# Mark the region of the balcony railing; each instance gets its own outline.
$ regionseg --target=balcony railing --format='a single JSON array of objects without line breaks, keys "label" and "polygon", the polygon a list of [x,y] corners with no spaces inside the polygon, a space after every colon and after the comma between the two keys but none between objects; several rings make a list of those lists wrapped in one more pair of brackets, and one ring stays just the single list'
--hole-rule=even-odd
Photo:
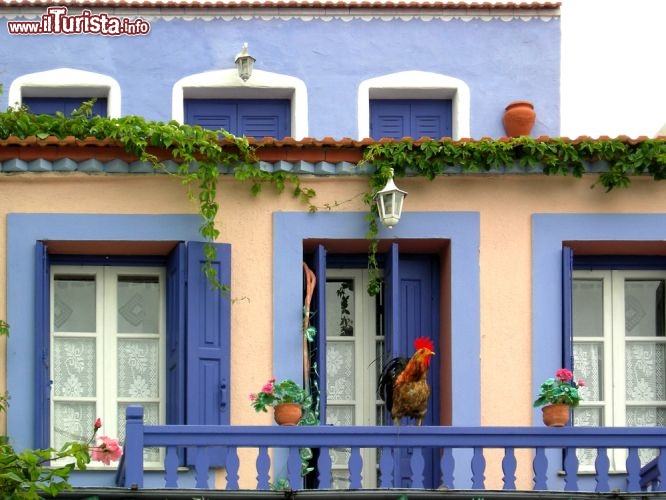
[{"label": "balcony railing", "polygon": [[[165,448],[163,488],[178,488],[182,471],[180,457],[186,448],[192,462],[196,488],[210,488],[211,470],[208,449],[226,449],[225,471],[227,490],[249,489],[241,486],[239,449],[250,448],[257,450],[251,489],[271,490],[271,462],[284,461],[286,479],[294,490],[302,486],[300,448],[319,449],[316,474],[319,489],[332,488],[330,449],[349,449],[349,459],[346,467],[350,489],[362,488],[364,471],[360,450],[367,448],[380,450],[378,462],[378,488],[403,487],[394,476],[395,465],[407,455],[410,469],[410,488],[419,489],[426,487],[424,457],[436,450],[436,487],[449,489],[486,490],[487,465],[497,464],[499,489],[495,483],[492,490],[526,490],[576,492],[583,491],[602,493],[618,490],[628,492],[661,491],[666,485],[658,472],[666,470],[666,430],[662,428],[528,427],[432,427],[402,426],[398,427],[326,426],[300,427],[143,425],[143,408],[133,405],[127,409],[125,452],[119,471],[120,487],[144,488],[143,450],[149,448]],[[610,451],[617,449],[626,450],[626,462],[621,464],[623,471],[611,470]],[[580,465],[576,450],[596,449],[596,458],[587,470]],[[641,449],[656,450],[657,458],[642,470],[639,455]],[[409,454],[401,453],[403,449],[411,450]]]}]

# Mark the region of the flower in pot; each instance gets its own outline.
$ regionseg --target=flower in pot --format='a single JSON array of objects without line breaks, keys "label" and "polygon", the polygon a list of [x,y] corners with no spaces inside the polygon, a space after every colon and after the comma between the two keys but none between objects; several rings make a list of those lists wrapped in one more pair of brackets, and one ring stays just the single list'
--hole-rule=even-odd
[{"label": "flower in pot", "polygon": [[567,369],[562,368],[557,370],[555,377],[549,378],[541,384],[539,392],[533,404],[534,407],[538,407],[543,406],[543,415],[545,424],[551,426],[564,426],[568,421],[570,408],[577,407],[582,399],[579,389],[585,385],[583,380],[574,381],[573,373]]},{"label": "flower in pot", "polygon": [[267,412],[268,407],[274,407],[274,417],[277,423],[281,425],[295,425],[299,422],[303,412],[303,407],[307,408],[313,403],[310,394],[292,380],[286,379],[276,383],[276,378],[271,378],[263,385],[262,390],[257,393],[250,394],[250,401],[256,412]]}]

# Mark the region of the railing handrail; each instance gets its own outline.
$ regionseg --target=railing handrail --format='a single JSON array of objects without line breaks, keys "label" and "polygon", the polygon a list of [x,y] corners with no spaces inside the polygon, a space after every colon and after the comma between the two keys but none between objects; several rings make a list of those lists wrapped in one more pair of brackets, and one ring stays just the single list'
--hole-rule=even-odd
[{"label": "railing handrail", "polygon": [[[440,449],[444,454],[441,461],[455,462],[452,452],[456,449],[471,450],[475,485],[482,485],[485,466],[482,450],[493,448],[504,449],[509,484],[513,484],[516,464],[513,450],[526,449],[535,450],[535,487],[545,487],[547,460],[544,454],[547,449],[571,450],[589,448],[600,450],[623,448],[629,450],[627,462],[627,491],[638,491],[646,485],[640,483],[640,462],[638,456],[638,449],[659,449],[659,456],[652,464],[652,485],[660,489],[659,470],[666,471],[666,429],[659,427],[517,427],[369,426],[275,426],[143,425],[143,407],[129,406],[126,413],[126,453],[123,472],[126,472],[126,484],[142,485],[143,463],[143,449],[149,447],[164,447],[171,450],[171,464],[176,460],[174,449],[222,447],[237,448],[255,448],[262,450],[284,448],[289,450],[290,477],[297,479],[299,466],[298,448],[349,448],[357,451],[362,448],[392,449],[413,448],[421,455],[424,449]],[[565,488],[575,492],[578,469],[576,453],[568,453],[563,464]],[[607,488],[609,475],[607,458],[598,459],[601,470],[597,471],[600,488]],[[265,467],[267,457],[263,454],[262,461]],[[422,467],[422,458],[418,458],[418,467]],[[198,456],[197,460],[207,460]]]}]

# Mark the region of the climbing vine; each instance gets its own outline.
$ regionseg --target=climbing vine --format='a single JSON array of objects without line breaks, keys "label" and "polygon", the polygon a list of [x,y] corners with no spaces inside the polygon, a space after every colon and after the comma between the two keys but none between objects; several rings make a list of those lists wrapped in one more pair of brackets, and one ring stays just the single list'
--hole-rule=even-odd
[{"label": "climbing vine", "polygon": [[370,275],[368,291],[373,296],[379,292],[381,284],[376,256],[378,245],[378,227],[377,210],[373,202],[374,194],[385,185],[393,170],[397,177],[408,175],[420,176],[432,180],[437,176],[448,175],[506,171],[541,172],[546,175],[570,175],[579,178],[588,172],[586,165],[601,162],[597,179],[592,186],[601,185],[607,192],[617,188],[628,188],[631,176],[650,175],[656,180],[666,179],[666,138],[631,140],[626,138],[608,139],[583,138],[576,140],[560,138],[540,138],[521,137],[515,138],[468,140],[381,141],[371,145],[365,150],[363,162],[374,166],[375,170],[369,179],[369,191],[363,198],[369,208],[367,237],[369,241],[368,267]]},{"label": "climbing vine", "polygon": [[[570,175],[581,178],[588,171],[587,166],[600,161],[601,168],[593,185],[600,185],[607,190],[629,187],[631,176],[650,175],[656,180],[666,179],[666,138],[631,140],[627,138],[578,139],[518,137],[513,138],[470,140],[420,140],[380,141],[365,148],[362,163],[374,166],[363,200],[368,207],[368,268],[370,272],[369,294],[377,295],[381,285],[376,255],[378,247],[378,225],[377,210],[373,202],[374,194],[385,185],[393,170],[397,177],[408,175],[421,176],[430,180],[442,175],[461,175],[478,172],[523,171],[541,172],[546,175]],[[202,220],[199,231],[206,241],[213,242],[220,236],[216,221],[218,217],[217,186],[221,170],[230,173],[238,180],[249,183],[252,194],[259,194],[265,184],[271,184],[279,193],[289,187],[293,195],[306,203],[311,213],[318,209],[311,203],[316,191],[302,186],[299,175],[284,171],[268,172],[260,168],[256,159],[256,147],[251,146],[246,139],[237,137],[223,130],[213,131],[176,122],[154,122],[134,115],[117,118],[92,116],[93,101],[86,103],[70,117],[62,115],[34,115],[25,107],[11,108],[0,114],[0,140],[15,136],[22,139],[32,136],[42,139],[52,136],[63,138],[71,136],[81,139],[92,138],[120,143],[129,154],[179,178],[188,188],[188,196],[197,203]],[[205,270],[210,281],[219,289],[227,286],[218,282],[212,263],[215,256],[214,245],[207,245]],[[177,163],[175,171],[169,170],[157,152],[165,152]]]}]

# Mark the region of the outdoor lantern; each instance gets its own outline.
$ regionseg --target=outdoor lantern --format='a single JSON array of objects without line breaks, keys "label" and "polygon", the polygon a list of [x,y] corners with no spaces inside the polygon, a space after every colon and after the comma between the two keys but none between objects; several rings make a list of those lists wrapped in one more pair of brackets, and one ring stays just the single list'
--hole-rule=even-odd
[{"label": "outdoor lantern", "polygon": [[376,193],[374,199],[377,205],[379,216],[382,223],[390,229],[399,222],[402,210],[403,202],[404,198],[407,194],[407,192],[400,190],[395,184],[393,180],[393,169],[391,169],[391,176],[384,187]]},{"label": "outdoor lantern", "polygon": [[245,82],[250,78],[252,72],[253,64],[257,60],[248,53],[248,43],[244,42],[241,51],[237,54],[235,59],[235,63],[237,67],[239,77]]}]

